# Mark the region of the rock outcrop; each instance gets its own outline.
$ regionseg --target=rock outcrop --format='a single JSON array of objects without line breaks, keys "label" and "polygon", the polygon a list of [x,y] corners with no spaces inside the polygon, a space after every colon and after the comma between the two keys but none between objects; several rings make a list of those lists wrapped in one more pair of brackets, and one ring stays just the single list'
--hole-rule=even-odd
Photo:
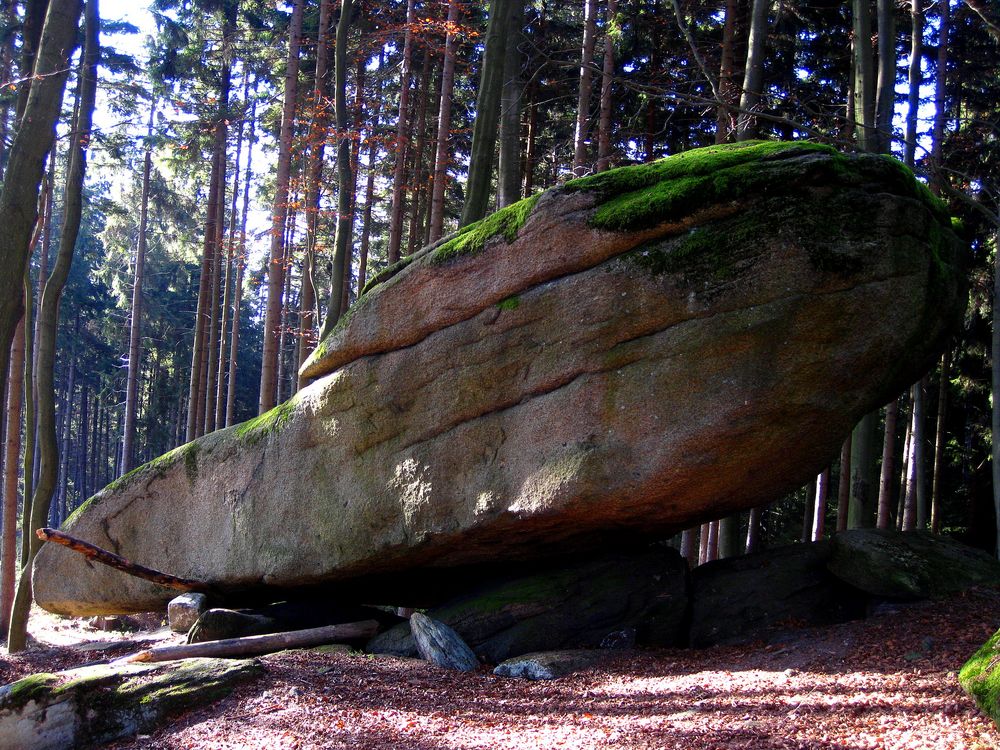
[{"label": "rock outcrop", "polygon": [[[923,373],[964,304],[956,237],[940,204],[897,162],[875,155],[846,156],[812,144],[751,143],[715,147],[584,178],[509,207],[382,274],[305,365],[314,383],[268,414],[180,447],[102,490],[65,524],[70,533],[154,568],[210,582],[220,591],[322,584],[370,602],[429,605],[466,570],[660,537],[699,521],[759,504],[800,484],[831,459],[854,421]],[[83,562],[62,548],[43,549],[34,573],[36,600],[51,611],[72,615],[162,608],[172,592]]]}]

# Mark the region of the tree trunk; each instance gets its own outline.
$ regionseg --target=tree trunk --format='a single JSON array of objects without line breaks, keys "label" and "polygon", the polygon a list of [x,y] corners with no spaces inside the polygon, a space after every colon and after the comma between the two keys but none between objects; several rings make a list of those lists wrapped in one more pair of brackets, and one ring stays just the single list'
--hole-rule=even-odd
[{"label": "tree trunk", "polygon": [[912,431],[912,421],[909,415],[905,415],[906,423],[899,484],[898,500],[896,518],[896,526],[897,530],[902,530],[903,525],[904,507],[906,500],[908,475],[910,463],[910,455]]},{"label": "tree trunk", "polygon": [[[68,275],[80,226],[87,149],[91,139],[91,124],[95,104],[99,55],[99,16],[97,0],[88,0],[86,7],[85,44],[79,79],[77,115],[71,135],[60,245],[52,273],[45,285],[39,313],[38,366],[38,429],[41,448],[41,468],[32,503],[32,527],[44,526],[55,486],[58,460],[55,429],[53,373],[60,297]],[[9,652],[21,651],[25,646],[28,609],[31,601],[30,576],[24,575],[21,579],[12,613],[8,644]],[[31,539],[26,570],[30,570],[31,563],[39,547],[37,540]]]},{"label": "tree trunk", "polygon": [[[918,112],[920,100],[921,68],[921,61],[923,53],[922,41],[924,21],[922,0],[911,0],[911,48],[908,75],[908,88],[904,160],[907,165],[914,166],[917,138]],[[891,127],[891,118],[888,124]]]},{"label": "tree trunk", "polygon": [[729,141],[732,133],[736,131],[736,118],[732,107],[738,103],[738,89],[734,81],[735,69],[736,20],[739,9],[739,0],[727,0],[723,32],[718,93],[721,99],[717,107],[715,143],[721,144]]},{"label": "tree trunk", "polygon": [[[450,0],[447,19],[447,33],[444,54],[440,103],[436,144],[435,170],[432,180],[432,192],[430,218],[430,243],[436,242],[443,234],[445,195],[448,179],[448,167],[451,161],[451,117],[456,51],[458,44],[457,30],[461,7],[460,0]],[[366,216],[370,216],[367,199],[366,201]],[[366,217],[366,228],[370,222]]]},{"label": "tree trunk", "polygon": [[503,208],[521,199],[521,138],[520,115],[523,86],[521,79],[522,55],[520,47],[523,40],[524,14],[523,0],[518,0],[512,7],[508,34],[506,43],[499,129],[498,208]]},{"label": "tree trunk", "polygon": [[[893,0],[877,0],[878,44],[878,66],[876,96],[876,150],[880,153],[890,153],[892,140],[892,123],[895,93],[895,84],[897,63],[896,56],[896,33]],[[919,78],[919,59],[916,71]]]},{"label": "tree trunk", "polygon": [[863,151],[877,152],[878,141],[875,130],[876,123],[875,104],[876,105],[873,54],[871,44],[871,19],[870,0],[852,0],[853,46],[853,74],[854,84],[853,109],[858,143]]},{"label": "tree trunk", "polygon": [[803,520],[800,537],[800,542],[805,543],[812,540],[816,499],[816,482],[814,481],[807,485],[806,492],[806,496],[803,509]]},{"label": "tree trunk", "polygon": [[17,541],[18,475],[21,444],[21,416],[23,381],[19,375],[24,366],[25,352],[25,318],[21,319],[15,333],[12,349],[6,408],[6,426],[4,468],[2,524],[2,553],[0,557],[0,637],[6,638],[15,589],[16,561],[18,557]]},{"label": "tree trunk", "polygon": [[241,308],[246,260],[246,230],[248,218],[250,188],[253,177],[252,163],[253,147],[255,141],[256,99],[251,104],[248,118],[247,153],[238,244],[236,259],[236,280],[233,298],[233,319],[230,346],[226,408],[226,427],[235,423],[235,398],[237,386],[236,377],[237,373],[241,318]]},{"label": "tree trunk", "polygon": [[690,568],[695,567],[698,563],[698,543],[699,541],[697,528],[682,531],[680,553],[682,557],[686,559]]},{"label": "tree trunk", "polygon": [[124,427],[120,472],[121,476],[127,473],[134,467],[133,454],[137,407],[138,375],[140,368],[141,321],[142,311],[142,290],[147,242],[147,231],[148,209],[152,155],[152,139],[156,104],[154,100],[151,104],[147,131],[141,189],[139,226],[134,266],[132,300],[130,316],[129,351],[128,359]]},{"label": "tree trunk", "polygon": [[843,531],[848,528],[848,523],[851,488],[851,465],[853,433],[848,435],[843,444],[840,457],[840,465],[838,487],[837,532]]},{"label": "tree trunk", "polygon": [[932,486],[931,497],[931,531],[936,534],[941,533],[942,521],[940,487],[940,480],[943,469],[944,433],[950,371],[951,352],[949,347],[942,356],[937,408]]},{"label": "tree trunk", "polygon": [[573,171],[576,176],[580,176],[589,171],[588,167],[587,138],[589,129],[590,107],[592,88],[592,68],[596,36],[596,0],[584,0],[584,28],[580,62],[578,98],[574,142],[574,154]]},{"label": "tree trunk", "polygon": [[276,172],[275,192],[272,210],[271,240],[267,278],[268,287],[265,320],[258,413],[263,414],[275,406],[279,327],[282,307],[285,270],[283,264],[284,250],[283,246],[288,212],[289,179],[298,82],[299,58],[304,0],[294,0],[290,29],[282,115],[278,144],[279,148]]},{"label": "tree trunk", "polygon": [[608,0],[606,15],[604,42],[604,53],[600,101],[600,107],[597,172],[603,172],[611,167],[611,137],[613,98],[613,83],[615,68],[615,36],[618,22],[616,18],[617,12],[617,0]]},{"label": "tree trunk", "polygon": [[873,525],[875,506],[875,449],[877,426],[877,410],[864,416],[854,430],[852,440],[851,463],[851,487],[848,516],[848,528],[867,528]]},{"label": "tree trunk", "polygon": [[894,484],[895,440],[899,408],[898,399],[894,399],[886,406],[885,423],[885,428],[880,479],[876,527],[880,529],[888,529],[891,524],[891,517],[893,501],[892,489]]},{"label": "tree trunk", "polygon": [[337,26],[335,48],[335,124],[338,135],[337,165],[338,177],[338,210],[335,234],[335,248],[327,312],[325,317],[321,339],[326,337],[348,307],[344,298],[345,262],[350,246],[351,222],[350,212],[355,184],[352,172],[350,159],[351,139],[348,126],[346,96],[347,52],[348,37],[353,15],[354,0],[342,0],[341,14]]},{"label": "tree trunk", "polygon": [[704,564],[710,560],[708,555],[709,549],[710,523],[703,523],[699,528],[699,544],[698,563],[699,565]]},{"label": "tree trunk", "polygon": [[816,485],[815,506],[813,516],[813,523],[811,541],[817,541],[823,539],[825,531],[825,523],[829,490],[830,471],[828,467],[817,476]]},{"label": "tree trunk", "polygon": [[511,11],[515,3],[523,0],[491,0],[489,20],[476,105],[465,202],[460,223],[464,227],[485,217],[488,212],[489,201],[496,144],[505,52],[505,36],[508,31]]},{"label": "tree trunk", "polygon": [[911,436],[909,447],[906,493],[902,527],[904,531],[925,528],[927,519],[924,450],[925,435],[924,430],[925,423],[924,414],[924,381],[920,380],[912,388]]},{"label": "tree trunk", "polygon": [[736,513],[719,520],[719,558],[725,558],[734,557],[740,555],[743,550],[743,539],[739,537],[740,519],[740,513]]},{"label": "tree trunk", "polygon": [[[402,235],[403,217],[403,206],[405,199],[405,166],[409,143],[408,121],[413,40],[413,30],[415,23],[415,0],[408,0],[402,66],[400,76],[400,94],[396,136],[394,147],[394,163],[388,249],[388,260],[391,265],[399,260]],[[329,327],[324,324],[324,331]]]},{"label": "tree trunk", "polygon": [[764,510],[764,506],[759,506],[749,510],[748,528],[745,547],[745,553],[750,554],[759,550],[761,544],[762,528],[762,521]]},{"label": "tree trunk", "polygon": [[737,127],[737,141],[751,140],[757,137],[759,132],[756,113],[761,108],[763,87],[763,69],[767,37],[768,15],[770,8],[770,0],[753,0],[747,57]]},{"label": "tree trunk", "polygon": [[931,178],[931,186],[939,190],[943,177],[940,173],[942,162],[941,154],[943,145],[947,115],[947,71],[950,22],[949,3],[943,2],[937,4],[939,15],[939,28],[938,33],[939,39],[936,65],[934,101],[935,105],[931,159],[933,167]]},{"label": "tree trunk", "polygon": [[527,134],[525,152],[525,159],[523,171],[524,175],[524,183],[523,194],[526,198],[534,192],[534,176],[536,160],[536,148],[538,124],[537,119],[537,81],[532,79],[529,89],[528,120],[527,125]]},{"label": "tree trunk", "polygon": [[1000,393],[1000,227],[994,234],[994,284],[992,304],[992,321],[991,350],[992,354],[991,393],[993,394],[991,414],[991,450],[994,508],[996,529],[995,550],[997,557],[1000,558],[1000,399],[995,395]]},{"label": "tree trunk", "polygon": [[[407,246],[407,254],[412,255],[419,247],[419,242],[422,235],[421,220],[422,200],[425,178],[425,149],[427,145],[426,129],[428,103],[431,97],[432,83],[435,65],[431,59],[425,59],[420,80],[415,129],[416,141],[412,156],[412,194]],[[355,188],[353,184],[350,193],[354,193]]]},{"label": "tree trunk", "polygon": [[0,372],[9,372],[10,349],[16,326],[23,313],[23,297],[21,290],[30,239],[37,217],[37,198],[45,166],[45,158],[53,143],[71,56],[75,47],[82,0],[50,0],[31,80],[24,87],[23,121],[31,123],[31,127],[19,127],[11,145],[0,198],[0,224],[5,229],[0,234],[0,256],[5,260],[0,266]]}]

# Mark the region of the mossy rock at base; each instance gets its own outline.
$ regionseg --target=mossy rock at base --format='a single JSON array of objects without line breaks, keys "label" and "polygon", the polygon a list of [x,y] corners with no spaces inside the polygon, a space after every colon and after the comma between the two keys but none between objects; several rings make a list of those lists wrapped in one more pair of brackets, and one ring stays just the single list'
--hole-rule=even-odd
[{"label": "mossy rock at base", "polygon": [[262,670],[256,661],[204,658],[154,664],[100,664],[62,672],[32,675],[0,688],[0,748],[31,748],[35,750],[58,750],[96,745],[149,730],[171,715],[187,709],[204,706],[227,695],[236,684],[256,677]]},{"label": "mossy rock at base", "polygon": [[836,576],[847,584],[878,597],[909,600],[938,598],[961,592],[975,586],[1000,586],[1000,561],[982,551],[947,538],[924,532],[901,532],[873,529],[855,529],[837,534],[833,540],[833,550],[827,568]]},{"label": "mossy rock at base", "polygon": [[962,687],[975,701],[981,710],[991,718],[996,725],[1000,728],[1000,631],[997,631],[969,660],[959,672],[959,681]]}]

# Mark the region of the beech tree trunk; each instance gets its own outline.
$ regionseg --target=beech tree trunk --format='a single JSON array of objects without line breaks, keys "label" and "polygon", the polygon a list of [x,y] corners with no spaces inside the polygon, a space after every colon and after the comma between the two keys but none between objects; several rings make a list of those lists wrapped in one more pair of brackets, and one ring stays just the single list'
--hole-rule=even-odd
[{"label": "beech tree trunk", "polygon": [[588,136],[592,87],[592,69],[596,35],[596,0],[584,0],[584,28],[580,62],[577,111],[574,141],[574,154],[573,171],[576,176],[584,175],[588,170],[587,136]]},{"label": "beech tree trunk", "polygon": [[[45,521],[56,486],[58,458],[56,443],[54,397],[54,365],[59,306],[62,291],[69,273],[80,225],[87,150],[91,139],[91,126],[96,96],[99,55],[99,14],[97,0],[87,0],[85,19],[85,44],[79,79],[77,115],[71,132],[60,243],[56,261],[43,293],[39,314],[38,367],[38,432],[41,449],[41,466],[32,504],[32,525],[36,528],[46,525]],[[20,581],[12,613],[8,642],[9,652],[21,651],[25,646],[28,609],[31,601],[30,576],[24,574]],[[33,539],[30,544],[26,570],[29,570],[40,543]]]},{"label": "beech tree trunk", "polygon": [[278,347],[285,275],[283,242],[288,212],[289,180],[298,83],[299,53],[301,37],[304,0],[294,0],[290,27],[282,115],[278,142],[279,148],[276,170],[276,180],[272,214],[271,239],[267,279],[268,287],[265,317],[258,413],[263,414],[275,406]]}]

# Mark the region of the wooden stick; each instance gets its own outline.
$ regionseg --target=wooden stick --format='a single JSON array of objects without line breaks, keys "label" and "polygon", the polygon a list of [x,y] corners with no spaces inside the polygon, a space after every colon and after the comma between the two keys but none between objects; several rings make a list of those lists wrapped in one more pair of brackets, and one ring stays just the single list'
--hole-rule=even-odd
[{"label": "wooden stick", "polygon": [[209,592],[211,588],[206,582],[183,578],[168,574],[134,563],[116,554],[57,530],[49,528],[39,528],[35,534],[43,541],[59,544],[83,555],[87,558],[103,564],[133,576],[170,588],[181,591]]},{"label": "wooden stick", "polygon": [[286,632],[171,646],[154,647],[120,659],[114,663],[157,662],[196,657],[226,657],[260,655],[290,648],[303,648],[341,641],[368,639],[375,635],[379,626],[374,619],[357,622]]}]

